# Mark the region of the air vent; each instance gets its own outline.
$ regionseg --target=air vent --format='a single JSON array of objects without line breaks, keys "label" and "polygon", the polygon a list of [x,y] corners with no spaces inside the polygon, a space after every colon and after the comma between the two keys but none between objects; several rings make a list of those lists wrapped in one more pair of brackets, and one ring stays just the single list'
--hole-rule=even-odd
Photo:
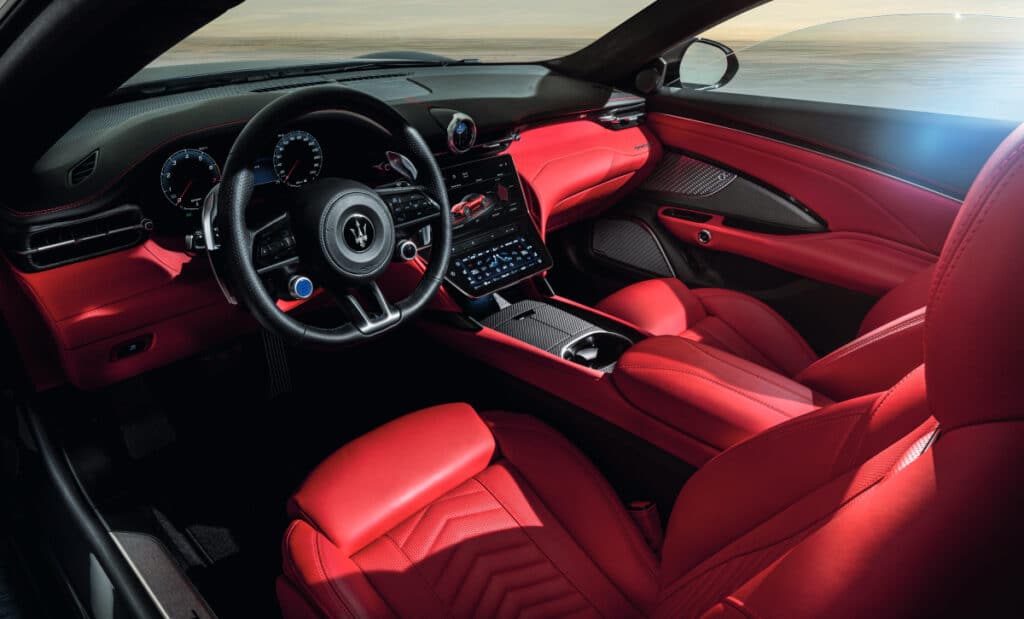
[{"label": "air vent", "polygon": [[72,186],[78,185],[87,179],[94,172],[98,158],[98,150],[95,150],[88,155],[69,170],[68,175],[68,183]]},{"label": "air vent", "polygon": [[33,226],[16,233],[17,242],[13,257],[21,269],[31,272],[43,270],[110,253],[137,245],[146,239],[153,226],[152,221],[145,217],[141,209],[133,205],[125,205],[102,213],[77,219]]},{"label": "air vent", "polygon": [[378,74],[346,77],[342,77],[331,80],[327,80],[321,79],[295,83],[283,84],[254,89],[251,91],[260,93],[291,90],[312,86],[321,85],[337,82],[342,83],[363,81],[406,77],[409,73],[389,73],[387,74]]},{"label": "air vent", "polygon": [[330,82],[323,80],[318,80],[314,81],[311,81],[296,83],[285,84],[254,89],[252,92],[261,93],[296,89],[311,86],[326,84]]},{"label": "air vent", "polygon": [[366,76],[360,76],[342,77],[335,80],[340,83],[373,80],[399,78],[405,77],[409,75],[408,73],[392,73],[388,74],[377,74]]},{"label": "air vent", "polygon": [[641,104],[611,109],[603,111],[597,115],[596,121],[608,128],[614,130],[620,130],[635,127],[643,123],[646,115],[644,106]]}]

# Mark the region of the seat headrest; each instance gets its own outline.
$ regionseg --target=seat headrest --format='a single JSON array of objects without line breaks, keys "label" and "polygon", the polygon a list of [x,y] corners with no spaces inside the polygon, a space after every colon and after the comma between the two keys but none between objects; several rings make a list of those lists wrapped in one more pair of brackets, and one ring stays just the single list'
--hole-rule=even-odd
[{"label": "seat headrest", "polygon": [[337,450],[314,470],[289,502],[288,510],[291,517],[307,521],[344,552],[355,553],[430,503],[485,469],[494,455],[495,443],[491,431],[468,404],[448,404],[418,411],[384,425]]},{"label": "seat headrest", "polygon": [[1024,130],[1023,126],[1013,132],[994,153],[976,179],[961,208],[941,254],[931,286],[925,329],[925,352],[928,401],[935,417],[947,428],[982,422],[1024,417],[1021,380],[1024,375],[1024,287],[1021,275],[1024,258]]}]

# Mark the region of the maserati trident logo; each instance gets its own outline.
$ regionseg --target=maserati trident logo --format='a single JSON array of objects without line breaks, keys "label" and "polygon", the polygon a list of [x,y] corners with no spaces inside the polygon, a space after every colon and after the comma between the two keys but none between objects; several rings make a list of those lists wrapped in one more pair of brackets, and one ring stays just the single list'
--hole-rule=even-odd
[{"label": "maserati trident logo", "polygon": [[343,227],[343,234],[345,242],[350,249],[356,252],[362,252],[367,250],[371,245],[374,239],[374,228],[372,222],[365,215],[356,214],[349,217],[346,221]]}]

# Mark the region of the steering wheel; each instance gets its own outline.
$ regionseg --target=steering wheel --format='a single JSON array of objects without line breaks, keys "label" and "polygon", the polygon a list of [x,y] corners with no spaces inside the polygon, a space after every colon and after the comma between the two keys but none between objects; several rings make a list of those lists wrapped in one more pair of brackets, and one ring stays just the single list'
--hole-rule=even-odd
[{"label": "steering wheel", "polygon": [[[388,104],[367,94],[335,84],[298,89],[269,103],[245,125],[229,152],[220,185],[211,195],[217,214],[223,268],[236,297],[266,329],[297,345],[340,347],[374,338],[415,315],[438,290],[448,266],[452,237],[448,199],[441,171],[433,155],[419,132]],[[389,152],[389,158],[407,156],[406,166],[416,180],[375,189],[353,180],[327,177],[286,193],[284,212],[259,225],[248,224],[246,213],[254,189],[254,163],[263,153],[268,139],[285,126],[309,114],[330,110],[358,115],[388,131],[399,154]],[[290,287],[299,286],[297,296],[308,297],[315,281],[335,299],[350,321],[334,329],[305,324],[281,309],[263,280],[276,275],[292,276]],[[395,303],[388,302],[376,281],[395,259],[410,260],[409,235],[427,225],[431,227],[432,246],[429,262],[418,285],[407,298]],[[266,263],[264,246],[295,248],[287,259]],[[398,204],[404,213],[415,207],[415,219],[394,216],[388,204]],[[295,272],[309,273],[312,278],[296,282]],[[405,255],[396,258],[396,243]]]}]

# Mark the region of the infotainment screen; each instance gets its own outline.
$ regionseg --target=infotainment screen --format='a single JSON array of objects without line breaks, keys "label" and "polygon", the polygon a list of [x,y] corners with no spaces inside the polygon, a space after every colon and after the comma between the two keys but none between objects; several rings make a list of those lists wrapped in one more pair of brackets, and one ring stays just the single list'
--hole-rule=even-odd
[{"label": "infotainment screen", "polygon": [[445,169],[444,173],[450,202],[452,206],[453,248],[448,277],[449,283],[468,296],[476,298],[489,294],[550,268],[553,263],[528,213],[522,188],[512,158],[506,154]]},{"label": "infotainment screen", "polygon": [[446,183],[453,216],[452,222],[455,239],[465,238],[477,231],[511,221],[526,215],[526,208],[519,180],[511,156],[504,155],[450,168],[445,170]]}]

